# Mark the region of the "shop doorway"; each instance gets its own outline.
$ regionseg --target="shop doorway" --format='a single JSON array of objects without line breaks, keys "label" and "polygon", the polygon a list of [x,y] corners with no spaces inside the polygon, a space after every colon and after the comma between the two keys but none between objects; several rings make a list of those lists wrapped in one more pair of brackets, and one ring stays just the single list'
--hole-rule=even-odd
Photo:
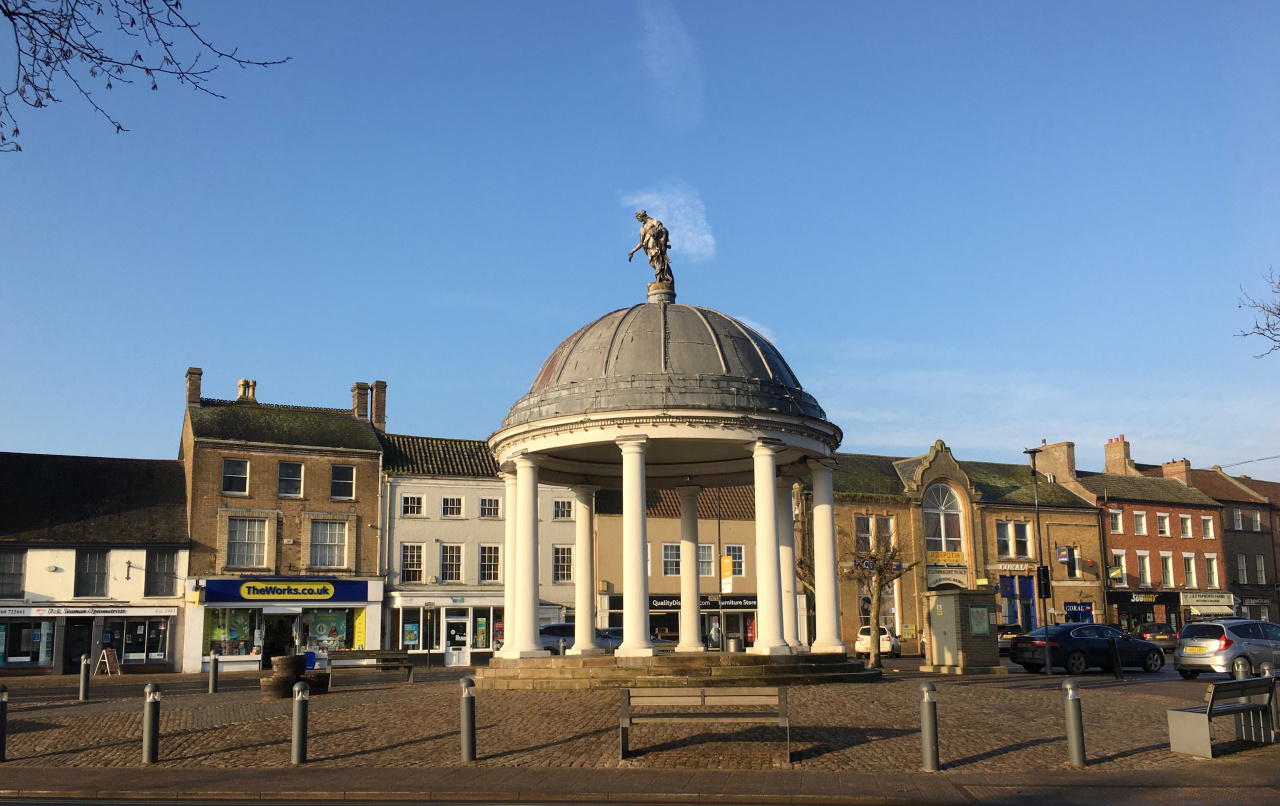
[{"label": "shop doorway", "polygon": [[[93,619],[67,619],[65,627],[65,637],[63,667],[63,674],[74,674],[79,672],[82,656],[90,654],[92,647],[92,635]],[[90,658],[91,663],[96,659]]]},{"label": "shop doorway", "polygon": [[445,658],[444,662],[446,666],[465,666],[470,665],[470,650],[468,610],[464,608],[446,608],[444,621],[445,641]]},{"label": "shop doorway", "polygon": [[724,635],[726,649],[728,646],[728,642],[734,639],[738,641],[741,646],[746,647],[746,635],[744,613],[726,612],[724,615]]},{"label": "shop doorway", "polygon": [[265,629],[263,649],[263,668],[270,668],[271,659],[275,656],[296,654],[296,640],[295,631],[297,616],[291,614],[287,615],[278,615],[266,614],[264,618]]}]

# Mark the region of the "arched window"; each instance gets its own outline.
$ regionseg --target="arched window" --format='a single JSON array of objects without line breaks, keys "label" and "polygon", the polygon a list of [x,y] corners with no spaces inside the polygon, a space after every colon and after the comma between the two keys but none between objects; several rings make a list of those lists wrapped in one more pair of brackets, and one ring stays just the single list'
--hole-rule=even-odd
[{"label": "arched window", "polygon": [[962,552],[961,519],[962,501],[947,484],[937,484],[927,489],[923,497],[923,520],[926,552]]}]

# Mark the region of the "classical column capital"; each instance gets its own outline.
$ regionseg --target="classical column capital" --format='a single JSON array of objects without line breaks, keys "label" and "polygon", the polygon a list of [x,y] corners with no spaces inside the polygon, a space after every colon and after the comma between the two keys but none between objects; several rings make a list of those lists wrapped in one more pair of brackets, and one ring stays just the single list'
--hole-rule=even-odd
[{"label": "classical column capital", "polygon": [[749,448],[755,456],[759,456],[765,453],[774,454],[784,447],[784,443],[780,440],[772,438],[761,438],[750,444]]},{"label": "classical column capital", "polygon": [[615,442],[624,452],[633,451],[644,451],[650,438],[646,435],[641,434],[639,435],[630,435],[616,438]]},{"label": "classical column capital", "polygon": [[806,459],[806,463],[812,471],[831,470],[835,463],[834,459],[828,458],[811,458]]},{"label": "classical column capital", "polygon": [[513,483],[517,477],[515,473],[503,470],[498,473],[498,477],[506,483]]},{"label": "classical column capital", "polygon": [[776,480],[776,486],[780,493],[784,491],[789,495],[793,484],[798,480],[793,477],[787,476],[778,476]]},{"label": "classical column capital", "polygon": [[704,489],[700,486],[694,485],[686,485],[673,488],[681,498],[689,496],[695,497]]},{"label": "classical column capital", "polygon": [[589,497],[602,488],[597,485],[580,484],[570,485],[570,489],[577,497],[582,498]]},{"label": "classical column capital", "polygon": [[512,460],[517,470],[524,468],[532,467],[537,468],[543,465],[545,458],[539,455],[523,452],[514,456]]}]

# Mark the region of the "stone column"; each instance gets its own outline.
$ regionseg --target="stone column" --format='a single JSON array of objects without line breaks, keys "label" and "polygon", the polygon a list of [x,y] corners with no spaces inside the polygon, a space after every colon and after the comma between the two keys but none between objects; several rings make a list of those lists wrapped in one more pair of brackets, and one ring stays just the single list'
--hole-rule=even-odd
[{"label": "stone column", "polygon": [[615,657],[642,657],[657,654],[650,639],[648,604],[648,578],[646,558],[647,534],[647,506],[645,476],[645,452],[648,439],[643,436],[617,439],[622,455],[623,515],[623,642],[615,651]]},{"label": "stone column", "polygon": [[763,655],[787,654],[791,651],[783,637],[776,492],[776,444],[762,440],[753,444],[755,503],[755,555],[757,590],[756,639],[750,652]]},{"label": "stone column", "polygon": [[832,479],[832,469],[817,460],[809,460],[813,478],[814,567],[815,587],[816,635],[811,648],[812,652],[846,654],[846,648],[841,639],[841,634]]},{"label": "stone column", "polygon": [[[512,473],[499,473],[505,485],[505,496],[503,502],[504,530],[504,543],[502,551],[503,569],[503,581],[504,629],[503,648],[497,653],[499,657],[508,657],[508,653],[513,652],[515,645],[514,637],[516,624],[518,620],[516,616],[516,582],[517,578],[516,561],[516,544],[517,476]],[[515,653],[510,657],[519,657]]]},{"label": "stone column", "polygon": [[675,652],[701,652],[705,650],[700,635],[699,579],[697,566],[698,526],[697,498],[701,488],[694,486],[676,488],[680,501],[681,526],[680,535],[680,576],[681,602],[679,618],[679,641]]},{"label": "stone column", "polygon": [[777,483],[777,521],[783,629],[784,640],[793,651],[800,650],[798,623],[797,594],[794,529],[794,512],[792,500],[792,485],[794,480],[790,478],[778,478]]},{"label": "stone column", "polygon": [[542,649],[539,636],[538,616],[540,597],[538,526],[538,466],[529,456],[521,455],[515,459],[517,473],[516,580],[515,603],[517,616],[514,647],[508,657],[534,657],[549,656],[549,651]]},{"label": "stone column", "polygon": [[573,561],[573,576],[575,588],[575,630],[574,645],[565,652],[569,655],[583,655],[602,654],[605,650],[597,645],[595,628],[596,614],[595,603],[596,587],[593,530],[594,494],[598,487],[582,485],[572,487],[575,497],[574,511],[576,540]]}]

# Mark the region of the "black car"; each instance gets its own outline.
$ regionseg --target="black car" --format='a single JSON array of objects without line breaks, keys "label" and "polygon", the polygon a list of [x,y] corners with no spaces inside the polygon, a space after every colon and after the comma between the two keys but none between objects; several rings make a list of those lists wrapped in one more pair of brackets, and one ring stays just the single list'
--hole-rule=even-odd
[{"label": "black car", "polygon": [[[1092,667],[1110,670],[1114,666],[1108,639],[1116,639],[1122,667],[1138,667],[1148,673],[1158,673],[1165,663],[1163,648],[1154,643],[1133,638],[1112,627],[1098,624],[1061,624],[1048,627],[1048,639],[1052,666],[1065,668],[1068,674],[1077,675]],[[1010,659],[1034,674],[1044,670],[1045,627],[1019,636],[1011,641]]]}]

